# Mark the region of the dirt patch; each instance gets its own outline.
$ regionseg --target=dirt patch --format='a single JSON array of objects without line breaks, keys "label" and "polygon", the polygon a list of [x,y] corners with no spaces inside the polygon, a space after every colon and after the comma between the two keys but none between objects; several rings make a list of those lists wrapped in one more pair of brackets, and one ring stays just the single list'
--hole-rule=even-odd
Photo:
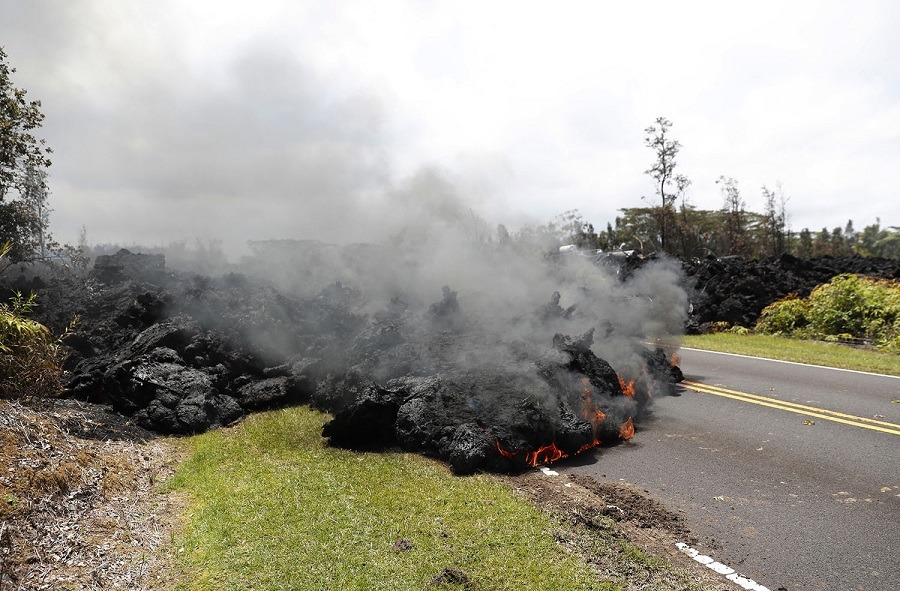
[{"label": "dirt patch", "polygon": [[[622,483],[605,483],[580,475],[566,475],[548,476],[537,470],[518,475],[500,478],[515,491],[564,525],[557,534],[558,542],[581,556],[602,576],[627,589],[680,589],[731,590],[734,586],[689,558],[674,546],[677,541],[693,544],[695,540],[680,515],[669,510],[633,485]],[[636,554],[630,547],[640,549]]]},{"label": "dirt patch", "polygon": [[672,512],[660,503],[652,499],[632,485],[623,483],[605,483],[583,475],[570,475],[569,480],[593,494],[598,499],[606,503],[605,514],[617,522],[626,522],[638,528],[647,529],[655,528],[683,538],[690,535],[681,515]]},{"label": "dirt patch", "polygon": [[177,496],[159,494],[159,486],[170,475],[179,455],[171,441],[154,436],[104,407],[70,400],[36,400],[25,402],[0,401],[0,586],[3,591],[20,591],[44,589],[167,589],[172,573],[165,545],[169,544],[177,516],[183,512],[182,502]]}]

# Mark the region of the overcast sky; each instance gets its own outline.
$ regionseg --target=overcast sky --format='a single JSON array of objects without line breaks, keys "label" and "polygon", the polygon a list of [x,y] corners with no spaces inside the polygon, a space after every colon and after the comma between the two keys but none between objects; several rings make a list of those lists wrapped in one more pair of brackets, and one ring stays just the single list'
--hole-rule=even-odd
[{"label": "overcast sky", "polygon": [[170,241],[221,238],[232,244],[266,238],[373,239],[410,210],[442,211],[455,198],[494,223],[544,222],[571,208],[602,229],[623,208],[646,205],[654,188],[644,172],[653,162],[642,131],[659,116],[669,117],[682,148],[677,169],[693,181],[688,199],[700,208],[720,208],[719,175],[736,177],[749,210],[762,211],[761,186],[783,185],[793,229],[843,226],[851,218],[858,230],[880,217],[883,225],[900,225],[896,176],[900,155],[900,1],[596,2],[252,1],[0,0],[0,42],[16,72],[14,83],[42,102],[46,119],[42,134],[55,151],[50,172],[52,225],[58,237],[73,242],[84,225],[90,242],[165,244]]}]

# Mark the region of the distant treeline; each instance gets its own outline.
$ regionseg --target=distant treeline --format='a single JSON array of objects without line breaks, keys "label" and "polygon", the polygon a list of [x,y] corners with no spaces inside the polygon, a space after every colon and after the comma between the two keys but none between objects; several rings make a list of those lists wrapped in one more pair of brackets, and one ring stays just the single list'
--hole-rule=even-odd
[{"label": "distant treeline", "polygon": [[574,244],[583,249],[628,250],[635,249],[645,253],[664,252],[683,258],[736,255],[754,258],[777,256],[786,253],[801,258],[807,258],[824,255],[839,256],[856,255],[900,259],[900,226],[881,227],[880,219],[857,232],[851,219],[844,227],[824,228],[816,232],[806,228],[796,232],[786,228],[783,213],[771,212],[762,214],[749,211],[703,210],[688,206],[677,210],[671,208],[665,214],[668,234],[664,247],[660,230],[660,208],[624,208],[615,220],[615,225],[608,223],[605,230],[596,231],[594,225],[583,221],[577,211],[567,211],[547,226],[565,243]]},{"label": "distant treeline", "polygon": [[[685,258],[737,255],[756,258],[789,254],[801,258],[829,255],[836,256],[856,255],[900,259],[900,228],[893,226],[883,228],[879,220],[857,232],[851,219],[844,227],[824,228],[817,232],[806,228],[796,233],[789,228],[786,207],[788,200],[779,183],[774,190],[762,185],[763,213],[748,211],[736,178],[722,175],[717,179],[723,201],[722,207],[714,210],[698,209],[688,201],[688,190],[693,182],[678,169],[676,160],[682,146],[671,134],[672,122],[659,116],[645,131],[644,144],[653,151],[654,160],[644,173],[653,180],[655,197],[647,200],[648,207],[620,209],[621,215],[599,232],[574,210],[563,213],[554,223],[540,228],[529,228],[516,236],[554,235],[583,249],[636,250],[645,253],[662,252]],[[506,229],[497,229],[501,240]]]}]

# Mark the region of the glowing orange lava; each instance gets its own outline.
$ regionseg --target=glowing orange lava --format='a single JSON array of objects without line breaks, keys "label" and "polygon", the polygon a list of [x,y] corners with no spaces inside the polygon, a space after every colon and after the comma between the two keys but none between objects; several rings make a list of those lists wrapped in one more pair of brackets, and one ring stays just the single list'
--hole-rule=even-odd
[{"label": "glowing orange lava", "polygon": [[[585,444],[575,453],[580,454],[601,444],[599,436],[601,425],[608,416],[598,408],[593,398],[594,390],[588,378],[582,378],[579,396],[581,405],[580,414],[583,419],[592,425],[594,436],[593,441]],[[524,463],[530,466],[535,466],[552,463],[568,457],[570,455],[562,450],[554,443],[544,445],[535,450],[527,451],[520,450],[514,451],[508,451],[502,447],[500,440],[495,440],[495,448],[501,456],[511,460],[524,456]],[[619,437],[624,440],[628,440],[632,438],[635,432],[633,420],[629,417],[619,428]],[[619,376],[619,383],[625,396],[631,397],[635,396],[635,380],[626,381]]]},{"label": "glowing orange lava", "polygon": [[593,448],[597,446],[601,443],[599,439],[595,438],[593,441],[582,446],[575,454],[580,454]]},{"label": "glowing orange lava", "polygon": [[619,434],[620,438],[626,441],[630,439],[634,436],[635,430],[633,421],[630,416],[622,425],[620,428]]},{"label": "glowing orange lava", "polygon": [[620,376],[618,376],[619,381],[622,391],[624,395],[629,397],[633,397],[635,393],[635,389],[634,387],[635,381],[631,380],[626,383],[624,379]]},{"label": "glowing orange lava", "polygon": [[[557,447],[554,442],[540,447],[536,450],[525,452],[525,463],[531,466],[535,466],[552,463],[570,456]],[[495,443],[496,450],[504,457],[511,460],[524,452],[519,451],[513,452],[504,450],[498,439]]]},{"label": "glowing orange lava", "polygon": [[581,393],[581,405],[580,414],[583,419],[591,423],[596,435],[596,433],[601,423],[605,420],[606,416],[602,411],[598,409],[592,397],[593,392],[588,379],[583,377],[582,382],[584,387]]},{"label": "glowing orange lava", "polygon": [[507,450],[503,449],[499,441],[500,440],[495,440],[495,446],[496,450],[504,457],[508,459],[513,459],[515,455],[514,453],[506,451]]},{"label": "glowing orange lava", "polygon": [[554,442],[550,444],[544,445],[537,450],[526,453],[526,462],[528,465],[535,466],[542,464],[552,463],[561,459],[568,457],[568,455],[557,447]]}]

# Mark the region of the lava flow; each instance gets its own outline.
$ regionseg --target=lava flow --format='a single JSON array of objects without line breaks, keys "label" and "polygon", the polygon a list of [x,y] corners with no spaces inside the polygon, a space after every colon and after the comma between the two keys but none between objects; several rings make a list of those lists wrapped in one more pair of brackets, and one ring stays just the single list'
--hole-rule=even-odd
[{"label": "lava flow", "polygon": [[[606,419],[606,414],[598,408],[593,399],[593,390],[588,378],[581,378],[582,387],[579,398],[581,403],[580,414],[583,419],[592,425],[594,436],[593,441],[584,445],[575,453],[580,454],[601,444],[599,434],[601,425]],[[532,466],[550,464],[569,457],[571,455],[560,449],[554,442],[541,446],[535,450],[524,452],[525,464]],[[635,432],[633,417],[628,417],[621,425],[618,432],[619,438],[626,441],[632,438]],[[523,453],[522,451],[509,451],[503,448],[499,440],[495,440],[495,448],[500,455],[510,460],[514,460]],[[619,380],[624,396],[633,397],[635,393],[633,380],[627,382],[619,376]]]},{"label": "lava flow", "polygon": [[[557,447],[555,443],[552,443],[541,446],[536,450],[525,452],[525,463],[530,466],[535,466],[553,463],[562,459],[569,457],[569,455]],[[513,452],[508,451],[503,448],[498,439],[495,443],[496,450],[504,457],[508,459],[513,460],[522,453],[521,451]]]}]

